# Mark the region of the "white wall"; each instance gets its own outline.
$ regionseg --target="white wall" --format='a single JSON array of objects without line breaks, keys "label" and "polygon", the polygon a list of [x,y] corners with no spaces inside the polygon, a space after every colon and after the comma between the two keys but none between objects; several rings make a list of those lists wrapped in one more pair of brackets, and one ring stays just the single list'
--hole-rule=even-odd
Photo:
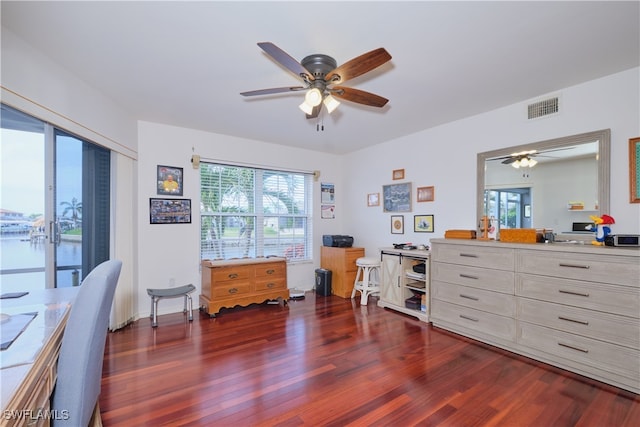
[{"label": "white wall", "polygon": [[[171,126],[140,121],[138,139],[139,154],[138,169],[138,198],[139,212],[138,216],[139,266],[138,312],[140,316],[148,315],[150,307],[149,298],[146,294],[146,288],[164,288],[192,283],[200,290],[200,220],[199,216],[200,194],[199,171],[193,168],[190,161],[193,154],[199,154],[202,159],[234,162],[305,171],[320,171],[320,178],[314,185],[314,233],[313,262],[288,264],[288,288],[312,289],[314,285],[314,270],[320,266],[320,247],[323,234],[341,234],[345,232],[343,225],[350,213],[344,208],[347,204],[346,193],[343,188],[343,161],[341,157],[322,153]],[[156,197],[156,165],[182,166],[184,173],[184,197],[192,200],[193,217],[191,224],[153,225],[149,223],[149,198]],[[320,219],[320,186],[322,182],[333,183],[336,187],[336,219]],[[165,300],[158,305],[160,314],[182,310],[182,300]]]},{"label": "white wall", "polygon": [[[372,147],[345,156],[345,164],[359,164],[367,166],[348,171],[345,177],[350,215],[345,226],[347,234],[352,234],[370,254],[376,253],[378,248],[401,242],[428,243],[430,238],[442,237],[447,229],[476,229],[476,153],[603,129],[611,128],[611,198],[609,214],[615,218],[614,233],[640,233],[640,204],[629,204],[628,139],[640,136],[640,69],[636,68],[552,93],[561,97],[561,113],[555,116],[536,120],[526,120],[526,106],[530,100],[447,124]],[[390,234],[390,213],[384,213],[382,207],[367,207],[364,201],[367,193],[381,192],[383,185],[397,182],[412,182],[414,200],[412,212],[405,213],[405,235]],[[434,233],[413,233],[413,215],[434,214]],[[435,185],[435,202],[415,203],[415,187]],[[392,170],[405,168],[405,181],[392,181]]]}]

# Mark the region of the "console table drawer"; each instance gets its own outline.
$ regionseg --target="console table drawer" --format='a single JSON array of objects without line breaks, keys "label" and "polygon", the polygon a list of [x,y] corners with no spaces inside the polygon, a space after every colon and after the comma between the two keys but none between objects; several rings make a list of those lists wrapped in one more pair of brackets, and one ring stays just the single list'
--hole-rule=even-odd
[{"label": "console table drawer", "polygon": [[514,294],[514,272],[503,270],[495,270],[484,268],[434,262],[431,267],[432,271],[432,279],[435,281],[440,281],[477,288],[484,289],[510,294]]},{"label": "console table drawer", "polygon": [[523,250],[517,254],[516,271],[518,272],[580,280],[630,286],[640,288],[640,265],[638,258],[589,254],[580,254],[557,252],[550,253],[541,251]]},{"label": "console table drawer", "polygon": [[433,248],[432,261],[454,264],[459,264],[480,267],[489,267],[492,269],[513,271],[515,260],[514,250],[505,248],[467,246],[457,244],[453,245],[439,244]]},{"label": "console table drawer", "polygon": [[435,281],[432,284],[432,297],[444,301],[479,310],[486,311],[499,315],[510,317],[515,317],[515,297],[510,295],[447,283]]},{"label": "console table drawer", "polygon": [[590,310],[523,298],[518,298],[517,302],[518,312],[518,319],[526,322],[548,327],[600,340],[618,344],[640,350],[640,327],[639,320]]},{"label": "console table drawer", "polygon": [[544,352],[553,356],[559,356],[572,364],[580,363],[586,371],[589,367],[617,374],[632,379],[632,383],[637,385],[640,380],[640,351],[556,330],[519,321],[518,332],[518,342],[524,345]]},{"label": "console table drawer", "polygon": [[583,281],[542,276],[530,274],[516,274],[516,295],[578,307],[638,318],[640,314],[640,289],[630,287],[596,283]]},{"label": "console table drawer", "polygon": [[515,340],[515,320],[511,318],[505,317],[474,309],[438,300],[437,304],[432,304],[432,315],[434,323],[438,322],[434,319],[440,319],[444,321],[458,325],[465,328],[511,341]]}]

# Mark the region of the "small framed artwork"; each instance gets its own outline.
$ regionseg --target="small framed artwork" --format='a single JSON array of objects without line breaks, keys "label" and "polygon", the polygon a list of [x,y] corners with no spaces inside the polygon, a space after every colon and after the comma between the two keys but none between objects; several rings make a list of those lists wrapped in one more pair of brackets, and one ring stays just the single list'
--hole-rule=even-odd
[{"label": "small framed artwork", "polygon": [[434,186],[428,186],[426,187],[418,187],[417,190],[417,202],[429,202],[434,201]]},{"label": "small framed artwork", "polygon": [[182,224],[191,223],[191,199],[168,199],[150,198],[150,224]]},{"label": "small framed artwork", "polygon": [[384,212],[411,212],[411,183],[398,184],[384,185],[382,194],[383,200],[383,208]]},{"label": "small framed artwork", "polygon": [[404,234],[404,216],[400,215],[392,215],[391,218],[391,234]]},{"label": "small framed artwork", "polygon": [[434,215],[414,215],[414,232],[427,232],[431,233],[434,232]]},{"label": "small framed artwork", "polygon": [[398,170],[393,170],[392,177],[393,180],[397,180],[404,179],[405,177],[405,170],[403,169],[396,169]]},{"label": "small framed artwork", "polygon": [[379,193],[369,193],[367,197],[367,206],[370,207],[375,206],[379,206],[380,202],[379,197]]},{"label": "small framed artwork", "polygon": [[629,163],[630,185],[630,203],[640,203],[640,137],[629,139]]},{"label": "small framed artwork", "polygon": [[183,196],[183,168],[169,166],[157,165],[157,194],[161,195]]}]

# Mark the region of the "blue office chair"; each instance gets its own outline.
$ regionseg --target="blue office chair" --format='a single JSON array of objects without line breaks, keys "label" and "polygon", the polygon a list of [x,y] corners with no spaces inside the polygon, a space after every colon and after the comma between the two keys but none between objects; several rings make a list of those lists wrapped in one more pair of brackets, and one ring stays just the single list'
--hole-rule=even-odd
[{"label": "blue office chair", "polygon": [[110,313],[116,286],[123,262],[116,260],[110,260],[100,264],[83,280],[75,300],[72,305],[67,324],[63,335],[57,368],[57,381],[53,392],[51,408],[57,419],[52,420],[53,426],[69,426],[80,427],[88,426],[94,414],[99,417],[98,399],[100,392],[104,351]]}]

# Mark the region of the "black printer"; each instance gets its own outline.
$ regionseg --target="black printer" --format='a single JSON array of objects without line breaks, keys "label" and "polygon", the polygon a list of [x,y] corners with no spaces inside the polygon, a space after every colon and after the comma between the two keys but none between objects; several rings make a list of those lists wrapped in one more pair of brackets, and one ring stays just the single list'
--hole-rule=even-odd
[{"label": "black printer", "polygon": [[352,247],[354,238],[352,236],[342,235],[323,235],[323,245],[329,247]]}]

